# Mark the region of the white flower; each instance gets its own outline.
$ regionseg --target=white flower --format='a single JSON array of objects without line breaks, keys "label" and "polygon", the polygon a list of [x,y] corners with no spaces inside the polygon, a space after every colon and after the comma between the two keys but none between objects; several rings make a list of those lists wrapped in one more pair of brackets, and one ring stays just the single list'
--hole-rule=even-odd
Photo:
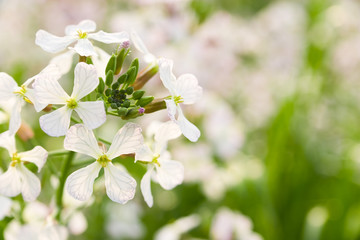
[{"label": "white flower", "polygon": [[39,30],[36,34],[36,39],[35,43],[39,46],[44,50],[48,52],[55,53],[59,52],[63,50],[69,45],[77,41],[73,49],[81,56],[90,56],[97,55],[92,44],[89,39],[91,39],[102,42],[107,44],[116,43],[122,43],[129,40],[127,32],[108,33],[101,31],[94,33],[89,33],[96,30],[96,23],[90,20],[83,20],[77,25],[70,25],[65,28],[65,37],[59,37],[51,34],[43,30]]},{"label": "white flower", "polygon": [[184,176],[184,169],[183,165],[179,162],[171,160],[170,154],[166,151],[167,141],[178,137],[182,134],[177,124],[171,121],[169,121],[160,125],[155,134],[155,140],[152,151],[149,146],[145,144],[135,152],[135,161],[140,160],[148,164],[148,169],[141,181],[141,190],[145,200],[149,207],[152,207],[153,203],[153,197],[151,191],[151,178],[153,173],[155,173],[156,178],[159,183],[164,189],[169,190],[182,183]]},{"label": "white flower", "polygon": [[0,102],[2,105],[6,105],[6,109],[9,109],[10,121],[9,128],[10,134],[15,134],[20,127],[21,123],[21,109],[25,102],[33,103],[36,110],[40,111],[47,106],[36,101],[39,99],[35,95],[34,91],[31,86],[35,79],[42,77],[45,81],[51,81],[60,77],[60,73],[58,69],[55,65],[50,64],[37,75],[29,79],[23,84],[19,87],[14,79],[10,76],[4,72],[0,72]]},{"label": "white flower", "polygon": [[[192,104],[200,98],[202,94],[202,88],[198,84],[198,82],[195,76],[191,74],[184,74],[177,78],[173,75],[172,71],[173,65],[173,61],[163,58],[159,60],[159,67],[160,77],[162,81],[164,86],[168,89],[171,95],[165,100],[169,116],[171,120],[178,124],[184,136],[193,142],[196,142],[200,136],[200,131],[196,126],[186,119],[179,104],[180,103],[188,104]],[[175,117],[176,113],[178,114],[177,119]]]},{"label": "white flower", "polygon": [[38,168],[38,173],[45,163],[47,158],[48,154],[46,150],[40,146],[36,146],[36,147],[29,151],[18,153],[16,149],[15,143],[15,139],[14,135],[10,135],[8,130],[0,135],[0,146],[7,149],[11,158],[11,162],[9,167],[7,171],[0,175],[0,194],[8,197],[12,197],[22,193],[23,197],[25,201],[32,201],[36,199],[39,194],[41,189],[40,182],[36,175],[29,170],[24,166],[24,162],[31,162],[35,164]]},{"label": "white flower", "polygon": [[75,74],[74,87],[71,96],[68,95],[57,81],[48,81],[42,78],[38,78],[34,84],[34,88],[37,96],[40,103],[49,104],[60,104],[64,106],[48,114],[41,116],[39,120],[42,130],[50,136],[61,136],[65,135],[68,128],[69,128],[72,111],[75,110],[86,126],[91,129],[97,128],[106,121],[106,115],[103,101],[93,101],[81,102],[80,100],[94,90],[98,86],[99,82],[95,68],[93,65],[89,65],[85,63],[79,63],[75,68]]},{"label": "white flower", "polygon": [[143,54],[144,54],[144,61],[150,64],[157,64],[158,58],[156,57],[151,53],[148,50],[144,43],[139,36],[135,31],[132,31],[131,34],[131,39],[136,49],[139,51]]},{"label": "white flower", "polygon": [[112,201],[124,204],[133,198],[135,193],[136,182],[130,175],[116,167],[112,164],[111,160],[123,154],[128,154],[133,153],[141,146],[143,139],[141,132],[141,128],[136,124],[132,123],[128,123],[117,132],[108,151],[106,152],[100,148],[92,131],[86,128],[84,125],[80,124],[75,125],[70,128],[67,133],[64,142],[64,148],[73,151],[88,155],[96,159],[97,160],[93,163],[72,173],[66,180],[66,188],[69,194],[76,199],[82,201],[88,200],[92,194],[94,181],[97,177],[101,169],[104,168],[105,182],[106,192],[108,196]]}]

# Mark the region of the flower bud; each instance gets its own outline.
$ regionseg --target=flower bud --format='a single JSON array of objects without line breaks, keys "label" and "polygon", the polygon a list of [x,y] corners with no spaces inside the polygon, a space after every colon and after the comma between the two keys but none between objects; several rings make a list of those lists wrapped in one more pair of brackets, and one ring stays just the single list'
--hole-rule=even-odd
[{"label": "flower bud", "polygon": [[128,52],[129,51],[124,49],[126,48],[123,48],[118,54],[116,58],[116,62],[115,75],[118,75],[120,72],[124,61]]},{"label": "flower bud", "polygon": [[154,100],[154,97],[152,96],[147,96],[140,98],[136,103],[136,105],[143,107],[150,103]]},{"label": "flower bud", "polygon": [[114,72],[115,72],[116,68],[116,60],[117,60],[115,55],[113,54],[110,58],[107,65],[105,70],[105,74],[107,74],[110,70]]},{"label": "flower bud", "polygon": [[144,95],[145,91],[141,90],[138,90],[134,92],[133,95],[132,94],[134,100],[138,100],[139,99]]},{"label": "flower bud", "polygon": [[127,95],[131,95],[133,93],[134,89],[133,87],[129,87],[126,89],[126,93]]},{"label": "flower bud", "polygon": [[107,72],[106,76],[106,80],[105,82],[108,87],[110,87],[113,81],[113,71],[111,70]]},{"label": "flower bud", "polygon": [[99,79],[99,84],[97,89],[99,94],[100,92],[102,94],[103,93],[105,88],[105,84],[102,78],[100,76]]}]

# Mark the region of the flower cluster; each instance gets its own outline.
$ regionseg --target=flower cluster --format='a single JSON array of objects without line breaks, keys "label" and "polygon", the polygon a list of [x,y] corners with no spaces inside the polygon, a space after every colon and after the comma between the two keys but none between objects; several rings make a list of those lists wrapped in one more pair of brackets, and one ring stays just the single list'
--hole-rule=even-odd
[{"label": "flower cluster", "polygon": [[[52,60],[45,69],[19,86],[13,78],[4,72],[0,73],[0,104],[6,104],[9,111],[9,130],[0,135],[0,146],[8,150],[11,159],[8,170],[0,175],[0,194],[9,197],[13,197],[21,193],[25,201],[34,201],[41,193],[41,182],[34,172],[33,163],[40,172],[47,160],[51,162],[51,155],[42,146],[36,146],[31,150],[20,152],[16,149],[15,136],[22,124],[21,109],[24,105],[33,106],[36,112],[45,112],[39,119],[40,128],[51,137],[64,137],[63,153],[69,155],[61,172],[57,192],[57,218],[61,213],[63,187],[72,198],[82,201],[87,201],[92,197],[94,183],[103,168],[104,173],[106,193],[112,201],[123,204],[134,198],[137,182],[119,162],[120,156],[132,158],[136,164],[146,167],[146,172],[142,178],[140,189],[149,208],[154,204],[150,185],[152,179],[160,184],[164,189],[169,190],[182,183],[184,176],[184,168],[181,162],[173,160],[167,150],[168,141],[177,138],[182,134],[192,142],[196,142],[200,136],[200,130],[184,116],[181,104],[194,104],[201,96],[202,90],[195,76],[187,73],[176,78],[173,72],[173,61],[165,58],[157,58],[149,52],[136,33],[131,34],[131,41],[127,32],[109,33],[101,31],[94,33],[97,24],[90,20],[84,20],[78,24],[66,27],[64,37],[59,37],[40,29],[36,34],[36,44],[46,51],[52,53],[62,52]],[[127,121],[167,108],[169,121],[154,123],[147,127],[147,137],[144,142],[141,125]],[[147,94],[143,87],[159,72],[162,83],[170,93],[160,99]],[[111,142],[101,139],[95,130],[115,117],[122,126],[115,134]],[[60,79],[65,79],[72,65],[72,58],[75,54],[79,54],[79,60],[74,69],[73,89],[71,95],[66,92]],[[92,158],[91,163],[71,173],[75,152]],[[147,68],[140,69],[139,59],[128,60],[131,56],[131,43],[143,54]],[[107,44],[118,44],[111,56],[92,44],[92,39]]]}]

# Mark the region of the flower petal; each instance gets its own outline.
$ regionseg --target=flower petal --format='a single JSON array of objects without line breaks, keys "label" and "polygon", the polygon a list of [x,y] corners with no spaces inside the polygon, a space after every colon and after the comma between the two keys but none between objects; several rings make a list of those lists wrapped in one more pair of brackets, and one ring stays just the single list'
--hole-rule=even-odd
[{"label": "flower petal", "polygon": [[177,94],[175,91],[175,84],[176,78],[172,72],[173,65],[173,61],[168,59],[162,58],[160,59],[159,60],[159,70],[160,78],[164,86],[168,89],[172,96],[176,96]]},{"label": "flower petal", "polygon": [[39,119],[41,129],[50,136],[56,137],[65,135],[69,127],[70,123],[70,119],[72,111],[72,109],[70,109],[66,106],[64,106],[48,114],[42,115]]},{"label": "flower petal", "polygon": [[92,131],[85,127],[85,126],[81,124],[77,124],[73,126],[67,131],[67,133],[64,142],[64,147],[65,149],[85,154],[92,157],[96,159],[103,155],[99,147],[96,139]]},{"label": "flower petal", "polygon": [[35,89],[35,94],[38,99],[38,102],[42,104],[66,104],[66,100],[71,97],[69,97],[69,96],[64,90],[61,86],[58,81],[53,81],[41,76],[40,77],[36,79],[33,85],[34,91]]},{"label": "flower petal", "polygon": [[106,115],[104,105],[105,104],[101,101],[93,101],[91,102],[79,102],[77,108],[76,106],[75,110],[84,123],[84,125],[90,129],[94,129],[102,125],[106,120]]},{"label": "flower petal", "polygon": [[21,188],[21,192],[25,201],[34,201],[39,195],[41,190],[41,186],[40,181],[34,173],[33,173],[29,170],[22,164],[18,164],[16,167],[21,177],[22,184]]},{"label": "flower petal", "polygon": [[111,56],[108,53],[101,49],[97,47],[94,47],[97,54],[97,55],[92,57],[92,59],[93,63],[96,68],[98,77],[100,77],[104,80],[106,79],[105,72],[106,67],[109,60]]},{"label": "flower petal", "polygon": [[84,20],[79,23],[80,24],[74,25],[68,25],[65,29],[65,34],[68,35],[78,35],[78,31],[87,32],[92,32],[96,30],[96,24],[94,21],[90,20]]},{"label": "flower petal", "polygon": [[91,164],[72,173],[67,179],[65,185],[65,187],[70,195],[76,199],[81,201],[85,201],[89,199],[92,194],[93,190],[93,186],[94,182],[98,175],[101,168],[101,166],[96,160],[95,162]]},{"label": "flower petal", "polygon": [[96,53],[92,44],[88,39],[79,39],[77,43],[74,47],[75,48],[70,47],[68,48],[72,49],[77,52],[80,56],[84,56],[89,57],[87,56],[92,56],[96,55]]},{"label": "flower petal", "polygon": [[177,107],[175,102],[173,101],[175,100],[169,99],[165,99],[165,102],[167,107],[168,115],[171,120],[175,121],[175,116],[177,111]]},{"label": "flower petal", "polygon": [[161,142],[166,142],[173,139],[177,138],[181,135],[181,131],[178,125],[172,121],[168,121],[166,122],[161,124],[156,133],[155,134],[155,141],[160,143]]},{"label": "flower petal", "polygon": [[154,155],[150,148],[145,144],[144,144],[136,150],[135,155],[135,162],[139,160],[149,162],[151,162],[153,158],[153,154]]},{"label": "flower petal", "polygon": [[106,192],[109,198],[113,201],[121,204],[125,204],[125,203],[133,198],[135,194],[136,182],[130,175],[116,167],[110,162],[109,162],[107,166],[104,168]]},{"label": "flower petal", "polygon": [[61,51],[65,49],[67,46],[76,41],[76,38],[72,36],[59,37],[49,33],[48,32],[43,30],[39,30],[36,34],[36,39],[35,41],[36,45],[40,46],[43,50],[52,53],[56,53]]},{"label": "flower petal", "polygon": [[61,75],[65,74],[69,72],[72,66],[73,58],[75,54],[75,51],[70,50],[58,55],[55,57],[51,59],[50,64],[55,64],[58,68]]},{"label": "flower petal", "polygon": [[18,195],[21,191],[22,184],[21,183],[21,179],[16,167],[9,166],[8,170],[4,173],[0,175],[0,194],[4,196],[11,197]]},{"label": "flower petal", "polygon": [[199,129],[193,124],[188,120],[186,118],[183,114],[181,109],[182,108],[178,107],[178,117],[176,121],[176,122],[179,126],[184,136],[190,140],[190,141],[195,142],[197,141],[201,134]]},{"label": "flower petal", "polygon": [[12,156],[12,154],[16,152],[15,137],[15,135],[14,134],[10,134],[10,131],[6,131],[0,134],[0,146],[7,149],[9,153],[10,156]]},{"label": "flower petal", "polygon": [[141,133],[141,129],[139,125],[132,123],[127,123],[117,132],[107,153],[107,157],[108,156],[110,160],[121,155],[122,154],[126,154],[133,153],[142,145],[143,141],[143,137]]},{"label": "flower petal", "polygon": [[16,97],[14,101],[14,106],[13,104],[12,108],[9,125],[9,134],[16,134],[16,133],[19,129],[21,125],[21,109],[24,102],[20,97]]},{"label": "flower petal", "polygon": [[144,54],[149,54],[149,52],[147,48],[142,40],[138,34],[134,31],[132,31],[131,34],[131,39],[134,45],[137,50]]},{"label": "flower petal", "polygon": [[3,72],[0,72],[0,101],[7,101],[10,99],[15,97],[14,91],[18,86],[14,79],[9,75]]},{"label": "flower petal", "polygon": [[100,32],[89,34],[88,37],[89,39],[93,39],[107,44],[116,43],[121,43],[127,41],[129,41],[129,36],[127,32],[108,33],[103,31],[98,31]]},{"label": "flower petal", "polygon": [[95,66],[91,65],[81,62],[76,65],[74,73],[75,77],[74,78],[74,87],[71,96],[72,97],[78,100],[79,100],[84,97],[90,93],[98,86],[99,82],[99,80]]},{"label": "flower petal", "polygon": [[164,189],[169,190],[182,183],[182,182],[184,178],[184,169],[183,164],[177,161],[169,160],[162,161],[159,159],[160,163],[160,167],[157,165],[155,165],[157,174],[157,179],[159,183]]},{"label": "flower petal", "polygon": [[149,168],[143,177],[141,181],[141,183],[140,188],[145,201],[149,207],[152,207],[153,205],[153,197],[151,191],[151,175],[153,171],[154,167],[155,166],[150,166]]},{"label": "flower petal", "polygon": [[41,103],[37,100],[40,98],[38,98],[34,89],[27,89],[26,96],[33,104],[36,111],[39,112],[43,110],[48,104],[46,103]]},{"label": "flower petal", "polygon": [[201,98],[202,94],[202,88],[198,85],[198,81],[194,75],[190,74],[183,74],[177,79],[175,83],[175,87],[177,92],[183,99],[183,103],[186,104],[192,104],[196,102],[197,100]]},{"label": "flower petal", "polygon": [[11,199],[0,195],[0,221],[3,220],[4,217],[10,212],[13,201]]},{"label": "flower petal", "polygon": [[38,168],[38,171],[39,173],[45,163],[48,156],[48,152],[42,147],[41,146],[37,146],[32,149],[32,150],[20,153],[18,155],[21,159],[22,161],[26,161],[34,163]]}]

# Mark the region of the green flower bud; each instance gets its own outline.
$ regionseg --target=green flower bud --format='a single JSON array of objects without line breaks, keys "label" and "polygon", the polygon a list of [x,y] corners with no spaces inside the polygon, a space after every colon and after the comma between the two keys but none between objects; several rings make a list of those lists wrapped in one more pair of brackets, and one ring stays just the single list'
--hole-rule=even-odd
[{"label": "green flower bud", "polygon": [[150,103],[154,100],[154,97],[152,96],[147,96],[140,98],[136,103],[136,105],[143,107]]},{"label": "green flower bud", "polygon": [[124,116],[128,113],[128,109],[123,107],[120,107],[118,110],[119,117],[120,116]]},{"label": "green flower bud", "polygon": [[126,89],[126,93],[127,95],[131,95],[133,93],[134,89],[133,87],[129,87]]},{"label": "green flower bud", "polygon": [[102,78],[100,76],[99,80],[99,84],[97,89],[98,93],[102,93],[101,94],[103,93],[105,88],[105,84]]},{"label": "green flower bud", "polygon": [[112,89],[118,89],[120,85],[118,82],[116,82],[112,85]]},{"label": "green flower bud", "polygon": [[110,96],[111,94],[111,89],[106,89],[105,94],[106,96]]},{"label": "green flower bud", "polygon": [[126,74],[124,74],[120,76],[117,80],[118,83],[121,84],[125,83],[126,80],[128,75]]},{"label": "green flower bud", "polygon": [[128,50],[122,49],[117,56],[116,60],[116,64],[115,73],[116,75],[120,73],[121,69],[125,59],[128,52]]},{"label": "green flower bud", "polygon": [[110,107],[111,105],[111,108],[116,109],[118,108],[116,103],[111,103]]},{"label": "green flower bud", "polygon": [[129,100],[125,100],[122,105],[123,107],[128,108],[130,105],[130,101]]},{"label": "green flower bud", "polygon": [[107,65],[105,70],[105,74],[106,74],[110,71],[111,71],[115,72],[116,68],[116,60],[117,60],[115,55],[113,54],[110,58]]},{"label": "green flower bud", "polygon": [[107,72],[106,76],[106,80],[105,82],[108,87],[110,87],[113,81],[113,71],[111,70]]},{"label": "green flower bud", "polygon": [[134,92],[133,95],[132,94],[134,100],[138,100],[139,99],[144,95],[145,91],[141,90],[138,90]]}]

